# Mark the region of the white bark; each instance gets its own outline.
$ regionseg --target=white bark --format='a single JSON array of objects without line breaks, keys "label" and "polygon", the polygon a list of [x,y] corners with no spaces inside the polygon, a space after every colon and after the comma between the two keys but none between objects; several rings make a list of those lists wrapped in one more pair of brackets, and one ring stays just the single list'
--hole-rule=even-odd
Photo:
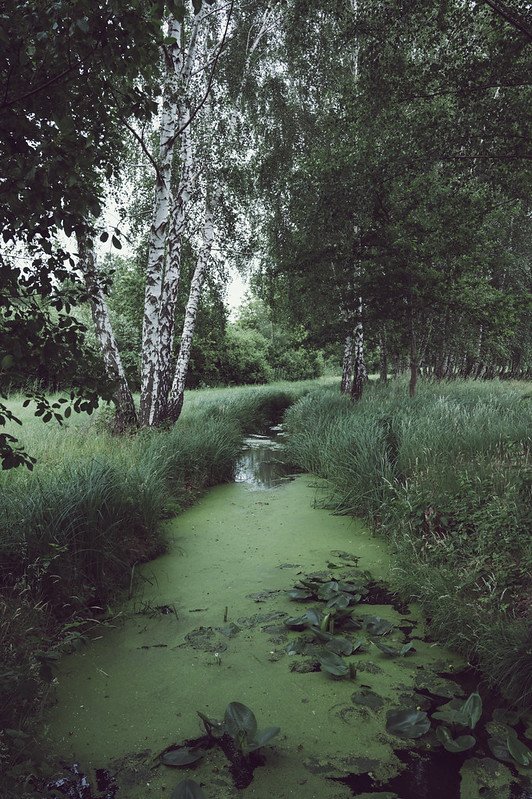
[{"label": "white bark", "polygon": [[115,426],[119,431],[138,423],[133,398],[127,380],[112,327],[108,308],[100,281],[92,243],[85,234],[78,234],[78,240],[79,264],[89,296],[92,316],[96,334],[103,357],[106,374],[110,381],[115,384],[114,400],[116,408]]},{"label": "white bark", "polygon": [[201,294],[209,264],[214,236],[214,227],[212,210],[208,194],[205,205],[205,215],[202,234],[202,243],[192,280],[186,308],[180,346],[168,406],[168,417],[175,422],[181,412],[193,338]]},{"label": "white bark", "polygon": [[[174,19],[170,19],[168,35],[177,41],[165,48],[165,74],[160,129],[159,167],[156,181],[153,216],[150,238],[146,281],[142,357],[141,424],[153,426],[164,419],[171,374],[174,319],[180,275],[180,246],[172,246],[172,242],[182,235],[186,213],[193,187],[193,161],[190,126],[190,104],[189,91],[192,72],[197,54],[198,35],[208,7],[204,4],[201,12],[193,17],[187,50],[180,46],[184,27]],[[181,174],[176,196],[172,196],[171,177],[176,142],[180,142]]]},{"label": "white bark", "polygon": [[164,76],[163,97],[160,124],[160,133],[158,167],[156,178],[146,277],[142,346],[140,423],[149,426],[154,420],[155,406],[154,399],[158,394],[159,371],[158,365],[159,331],[160,306],[164,276],[166,235],[171,204],[171,179],[177,120],[178,69],[181,61],[180,44],[182,33],[182,24],[172,17],[168,26],[168,36],[176,39],[173,44],[166,45],[163,52],[164,66]]},{"label": "white bark", "polygon": [[364,348],[363,309],[363,302],[362,297],[359,297],[357,312],[357,323],[354,330],[354,373],[351,394],[353,400],[359,400],[362,396],[364,384],[367,378],[367,372],[365,363]]},{"label": "white bark", "polygon": [[343,360],[341,386],[341,393],[348,394],[350,393],[354,362],[353,345],[353,339],[351,335],[348,335],[345,340]]}]

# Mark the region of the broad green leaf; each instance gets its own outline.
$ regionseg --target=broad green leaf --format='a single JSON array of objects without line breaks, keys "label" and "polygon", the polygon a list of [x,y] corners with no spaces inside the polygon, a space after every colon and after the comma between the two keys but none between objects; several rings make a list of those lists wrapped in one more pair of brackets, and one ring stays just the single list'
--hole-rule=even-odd
[{"label": "broad green leaf", "polygon": [[395,709],[388,712],[387,717],[386,728],[388,732],[398,737],[406,739],[413,739],[418,738],[425,734],[430,728],[430,720],[425,712],[409,709]]},{"label": "broad green leaf", "polygon": [[469,728],[474,729],[482,714],[482,701],[480,695],[475,692],[470,695],[462,707],[462,712],[469,718]]},{"label": "broad green leaf", "polygon": [[187,779],[179,783],[172,792],[171,799],[207,799],[202,789],[195,781]]},{"label": "broad green leaf", "polygon": [[232,702],[227,706],[224,717],[224,728],[227,733],[236,739],[239,733],[244,733],[249,742],[253,739],[257,731],[257,722],[254,714],[251,709],[239,702]]},{"label": "broad green leaf", "polygon": [[328,653],[318,657],[320,664],[321,670],[335,677],[345,677],[349,672],[349,666],[345,663],[341,657],[333,653]]},{"label": "broad green leaf", "polygon": [[304,589],[299,589],[295,588],[290,590],[287,592],[290,599],[295,600],[299,600],[299,601],[308,599],[312,598],[312,593]]},{"label": "broad green leaf", "polygon": [[255,751],[264,746],[280,732],[280,727],[274,726],[276,727],[271,727],[261,732],[256,734],[252,741],[244,747],[244,751],[249,752]]},{"label": "broad green leaf", "polygon": [[436,737],[442,744],[446,750],[452,753],[457,753],[465,751],[472,748],[476,744],[476,740],[473,736],[467,735],[453,738],[447,728],[441,726],[436,729]]},{"label": "broad green leaf", "polygon": [[332,652],[338,655],[348,656],[352,654],[353,648],[352,643],[348,639],[341,637],[330,636],[331,637],[326,644],[326,648]]},{"label": "broad green leaf", "polygon": [[190,749],[187,747],[182,747],[182,748],[170,750],[165,752],[161,755],[161,761],[164,765],[174,767],[184,767],[192,764],[198,761],[204,757],[205,751],[201,749]]},{"label": "broad green leaf", "polygon": [[362,617],[363,628],[371,635],[375,635],[380,636],[389,633],[395,626],[387,620],[380,617],[372,616]]},{"label": "broad green leaf", "polygon": [[514,729],[510,729],[507,734],[506,743],[509,752],[512,758],[518,763],[523,766],[527,766],[532,764],[532,751],[518,739],[517,734]]}]

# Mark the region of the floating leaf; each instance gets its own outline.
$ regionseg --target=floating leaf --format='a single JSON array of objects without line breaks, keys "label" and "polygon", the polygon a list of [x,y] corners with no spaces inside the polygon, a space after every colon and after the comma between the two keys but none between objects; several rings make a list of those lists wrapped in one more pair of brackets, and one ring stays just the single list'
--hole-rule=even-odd
[{"label": "floating leaf", "polygon": [[313,595],[308,590],[295,588],[287,592],[290,599],[300,601],[308,599],[311,599]]},{"label": "floating leaf", "polygon": [[254,714],[251,709],[239,702],[232,702],[227,706],[224,717],[224,728],[226,732],[234,738],[238,738],[239,734],[244,733],[249,742],[253,739],[257,731],[257,722]]},{"label": "floating leaf", "polygon": [[335,597],[339,592],[339,586],[338,582],[334,581],[329,581],[320,585],[317,590],[318,598],[327,601]]},{"label": "floating leaf", "polygon": [[509,752],[512,758],[519,764],[523,766],[527,766],[532,764],[532,751],[518,739],[517,734],[514,729],[509,729],[507,734],[506,743]]},{"label": "floating leaf", "polygon": [[184,767],[192,764],[204,757],[205,751],[201,749],[190,749],[187,747],[182,747],[177,749],[168,750],[161,755],[161,761],[164,765],[174,767]]},{"label": "floating leaf", "polygon": [[463,713],[467,716],[469,721],[468,726],[472,729],[474,729],[482,714],[482,701],[480,695],[474,691],[468,698],[464,704],[462,709]]},{"label": "floating leaf", "polygon": [[380,617],[367,616],[362,618],[363,628],[371,635],[381,636],[389,633],[395,626],[387,620]]},{"label": "floating leaf", "polygon": [[337,655],[341,655],[348,656],[352,654],[353,648],[352,644],[347,638],[339,637],[331,636],[331,637],[326,644],[326,648]]},{"label": "floating leaf", "polygon": [[280,727],[276,726],[275,727],[271,727],[257,734],[252,741],[244,746],[244,752],[253,752],[264,746],[280,732]]},{"label": "floating leaf", "polygon": [[376,693],[370,689],[362,688],[361,690],[352,694],[351,699],[352,703],[358,705],[368,707],[374,710],[379,710],[384,704],[384,700]]},{"label": "floating leaf", "polygon": [[448,723],[468,727],[473,730],[482,714],[482,701],[478,693],[472,693],[464,703],[457,700],[452,700],[433,714],[433,718],[439,719]]},{"label": "floating leaf", "polygon": [[208,717],[204,714],[199,711],[196,711],[203,722],[206,733],[215,737],[222,735],[224,730],[224,726],[222,722]]},{"label": "floating leaf", "polygon": [[430,728],[430,721],[424,711],[396,709],[388,712],[387,717],[386,728],[388,732],[398,737],[406,739],[413,738],[418,738],[425,734]]},{"label": "floating leaf", "polygon": [[333,653],[327,653],[318,658],[320,664],[321,670],[335,677],[345,677],[349,672],[349,666],[345,663],[341,657]]},{"label": "floating leaf", "polygon": [[336,595],[329,600],[326,605],[326,610],[345,610],[349,606],[350,602],[350,596],[346,594],[340,594],[342,593]]},{"label": "floating leaf", "polygon": [[452,753],[457,753],[465,751],[472,748],[476,744],[476,740],[473,736],[467,735],[453,738],[447,728],[441,726],[436,729],[436,737],[442,744],[446,750]]},{"label": "floating leaf", "polygon": [[206,799],[205,795],[202,789],[195,781],[187,779],[179,783],[172,792],[171,799]]},{"label": "floating leaf", "polygon": [[513,759],[509,751],[508,746],[506,741],[498,737],[492,737],[488,739],[488,745],[494,757],[502,761],[507,762],[513,762]]}]

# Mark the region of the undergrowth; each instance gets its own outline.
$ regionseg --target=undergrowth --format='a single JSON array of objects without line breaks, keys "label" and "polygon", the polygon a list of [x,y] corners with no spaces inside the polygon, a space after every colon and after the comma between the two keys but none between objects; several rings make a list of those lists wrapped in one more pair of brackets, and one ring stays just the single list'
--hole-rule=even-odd
[{"label": "undergrowth", "polygon": [[32,419],[21,408],[22,398],[11,398],[11,404],[25,418],[19,437],[38,462],[32,474],[20,468],[0,474],[0,727],[0,771],[10,769],[15,779],[17,768],[35,747],[31,734],[48,695],[54,659],[81,642],[90,626],[101,623],[117,594],[130,586],[136,564],[152,558],[165,549],[164,521],[192,503],[206,487],[231,479],[245,433],[258,432],[280,419],[287,407],[316,383],[310,382],[189,393],[181,419],[171,430],[142,431],[136,435],[116,437],[107,432],[104,413],[95,419],[78,418],[61,428]]},{"label": "undergrowth", "polygon": [[530,484],[530,385],[465,381],[446,384],[421,384],[416,398],[407,398],[404,384],[369,385],[362,400],[354,405],[331,388],[306,396],[288,410],[286,418],[291,460],[328,480],[326,504],[337,512],[364,517],[392,542],[397,554],[396,585],[403,593],[418,600],[431,620],[434,635],[476,661],[491,685],[497,686],[513,704],[529,706],[532,698],[532,642],[530,634],[532,552],[530,538],[531,521]]}]

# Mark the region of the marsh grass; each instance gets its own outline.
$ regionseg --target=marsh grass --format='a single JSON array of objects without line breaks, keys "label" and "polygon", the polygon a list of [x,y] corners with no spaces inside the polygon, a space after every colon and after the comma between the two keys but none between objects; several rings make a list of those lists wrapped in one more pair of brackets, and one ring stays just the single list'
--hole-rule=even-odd
[{"label": "marsh grass", "polygon": [[170,430],[142,431],[135,435],[117,437],[109,434],[105,414],[73,417],[63,426],[43,423],[22,406],[22,397],[11,397],[10,404],[24,422],[21,428],[12,431],[38,460],[33,473],[20,468],[0,474],[0,713],[0,728],[12,731],[0,736],[0,767],[10,768],[27,750],[31,728],[48,693],[51,661],[80,638],[72,632],[82,628],[86,618],[102,618],[121,590],[130,588],[135,565],[157,555],[165,549],[164,521],[192,503],[206,487],[231,479],[245,433],[259,432],[279,420],[288,406],[317,384],[311,381],[255,387],[189,392],[181,419]]},{"label": "marsh grass", "polygon": [[526,384],[456,382],[445,384],[422,383],[415,399],[407,398],[404,384],[369,385],[362,401],[356,405],[329,389],[307,395],[288,410],[286,418],[291,460],[327,479],[329,489],[324,503],[339,513],[363,516],[391,541],[397,553],[396,585],[406,594],[418,598],[431,620],[435,635],[479,662],[489,682],[500,687],[511,701],[523,705],[531,702],[532,647],[529,633],[531,584],[530,435],[531,425],[530,386]]}]

